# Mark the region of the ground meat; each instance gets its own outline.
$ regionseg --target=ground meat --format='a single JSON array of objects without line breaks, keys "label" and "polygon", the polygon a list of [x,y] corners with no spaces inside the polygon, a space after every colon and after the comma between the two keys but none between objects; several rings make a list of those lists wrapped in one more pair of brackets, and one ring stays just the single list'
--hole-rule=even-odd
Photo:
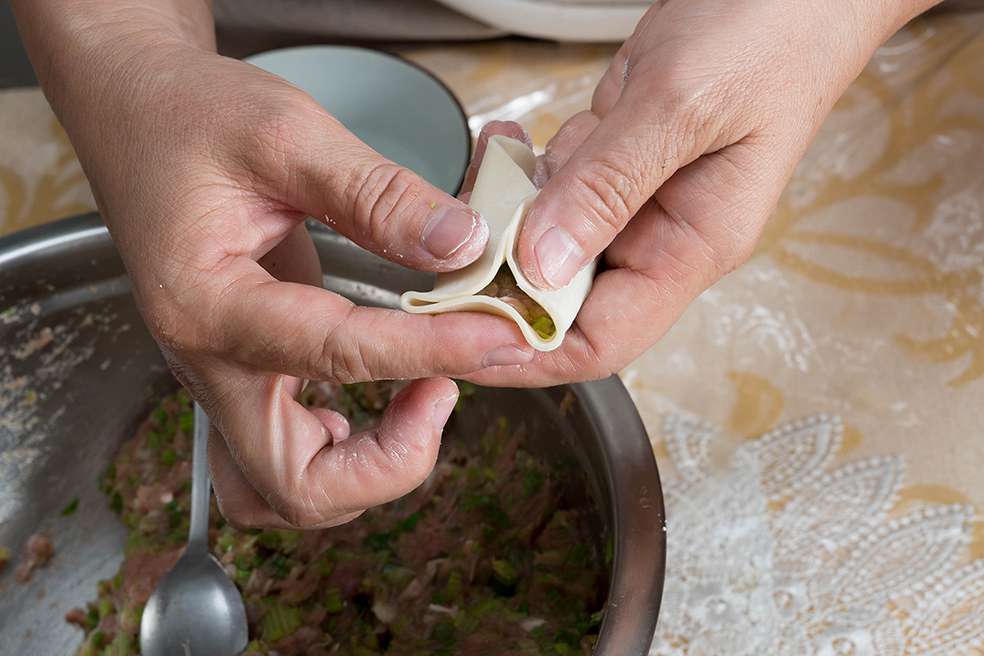
[{"label": "ground meat", "polygon": [[[593,508],[571,506],[564,491],[571,483],[522,450],[521,434],[502,419],[476,439],[446,440],[436,471],[417,491],[391,504],[371,510],[349,524],[319,531],[237,530],[226,524],[213,504],[209,547],[244,595],[251,641],[245,653],[251,656],[417,656],[421,654],[479,656],[487,654],[558,655],[589,654],[600,622],[607,582],[600,548],[587,520]],[[101,485],[129,530],[124,564],[114,580],[100,582],[97,600],[65,616],[86,633],[79,656],[138,654],[139,622],[143,606],[162,575],[174,565],[184,545],[189,503],[191,403],[184,392],[165,398],[120,452]],[[309,406],[329,406],[348,416],[355,430],[377,422],[396,386],[379,384],[341,386],[318,383],[307,388],[301,400]],[[462,409],[467,412],[469,394],[463,393]]]},{"label": "ground meat", "polygon": [[54,548],[49,538],[40,532],[29,537],[24,552],[24,559],[15,574],[16,580],[21,583],[25,583],[30,580],[36,569],[46,567],[54,555]]},{"label": "ground meat", "polygon": [[555,334],[556,330],[554,323],[544,308],[526,294],[518,285],[508,266],[504,264],[491,282],[477,294],[497,298],[506,303],[516,310],[533,328],[542,339],[550,339]]},{"label": "ground meat", "polygon": [[73,624],[83,629],[87,628],[86,627],[87,614],[85,610],[80,608],[74,608],[67,612],[64,618],[67,623]]}]

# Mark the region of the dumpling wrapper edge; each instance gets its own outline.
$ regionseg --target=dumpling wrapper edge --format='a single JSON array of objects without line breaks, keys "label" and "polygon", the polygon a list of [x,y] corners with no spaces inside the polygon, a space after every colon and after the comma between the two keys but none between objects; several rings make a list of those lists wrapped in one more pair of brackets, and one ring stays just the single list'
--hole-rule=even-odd
[{"label": "dumpling wrapper edge", "polygon": [[[531,284],[515,261],[514,250],[516,236],[530,204],[538,192],[531,179],[535,169],[535,157],[531,149],[521,142],[499,135],[490,138],[470,199],[470,206],[480,213],[488,225],[490,234],[485,251],[475,262],[458,271],[439,274],[436,278],[434,289],[429,292],[408,291],[401,296],[401,308],[410,313],[439,313],[457,311],[476,311],[494,314],[514,321],[530,345],[541,351],[551,351],[560,346],[590,290],[596,267],[594,261],[577,273],[568,286],[555,290],[542,290]],[[555,333],[549,340],[542,339],[516,309],[499,299],[477,294],[493,280],[503,263],[508,265],[519,288],[544,309],[554,323]]]}]

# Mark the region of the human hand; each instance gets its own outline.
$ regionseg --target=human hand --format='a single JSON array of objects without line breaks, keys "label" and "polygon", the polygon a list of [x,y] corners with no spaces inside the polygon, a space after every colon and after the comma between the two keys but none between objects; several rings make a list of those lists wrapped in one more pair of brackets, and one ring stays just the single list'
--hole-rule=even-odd
[{"label": "human hand", "polygon": [[698,294],[747,259],[787,180],[824,117],[879,44],[930,2],[818,2],[697,0],[689,2],[656,2],[618,53],[596,89],[590,109],[569,119],[552,139],[538,167],[538,181],[547,181],[527,216],[517,242],[516,256],[529,280],[541,288],[564,286],[580,268],[601,254],[604,267],[563,345],[554,352],[537,354],[533,363],[485,370],[468,378],[484,384],[540,386],[603,377],[619,370],[659,339]]},{"label": "human hand", "polygon": [[[441,272],[459,268],[482,253],[489,229],[472,210],[366,147],[303,92],[251,65],[217,56],[205,36],[190,44],[179,29],[137,29],[108,36],[95,22],[78,42],[78,28],[61,35],[76,56],[47,51],[56,70],[42,71],[42,79],[62,79],[48,91],[79,155],[103,215],[129,271],[138,306],[174,373],[208,412],[214,427],[209,450],[216,495],[225,516],[237,525],[314,528],[347,521],[365,509],[403,495],[424,480],[435,462],[442,430],[458,395],[454,384],[443,376],[468,374],[489,365],[529,361],[533,352],[514,327],[485,315],[415,316],[396,311],[361,308],[321,288],[321,264],[302,222],[305,215],[320,218],[367,249],[414,268]],[[334,411],[307,411],[295,399],[306,379],[350,382],[418,377],[391,402],[377,430],[349,437],[348,423]],[[106,23],[139,25],[148,14]],[[67,61],[79,62],[67,81]]]}]

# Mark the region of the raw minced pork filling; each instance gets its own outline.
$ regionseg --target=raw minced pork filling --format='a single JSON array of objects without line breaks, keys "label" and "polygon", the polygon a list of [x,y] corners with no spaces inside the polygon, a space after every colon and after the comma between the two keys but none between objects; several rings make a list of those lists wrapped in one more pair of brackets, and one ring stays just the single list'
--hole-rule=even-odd
[{"label": "raw minced pork filling", "polygon": [[[343,526],[318,531],[235,530],[212,508],[209,546],[244,596],[249,622],[249,655],[429,656],[434,655],[589,655],[599,627],[606,588],[605,555],[599,554],[589,518],[594,509],[571,505],[564,489],[569,482],[522,449],[520,431],[512,430],[503,418],[476,440],[447,439],[433,476],[415,492]],[[115,578],[98,583],[98,599],[66,616],[86,632],[78,656],[138,654],[139,623],[143,607],[160,577],[177,561],[188,530],[192,413],[189,397],[182,391],[164,398],[124,446],[103,479],[102,488],[129,531],[123,564]],[[331,407],[348,415],[354,432],[376,421],[393,389],[387,384],[344,385],[310,384],[302,399],[307,405]]]}]

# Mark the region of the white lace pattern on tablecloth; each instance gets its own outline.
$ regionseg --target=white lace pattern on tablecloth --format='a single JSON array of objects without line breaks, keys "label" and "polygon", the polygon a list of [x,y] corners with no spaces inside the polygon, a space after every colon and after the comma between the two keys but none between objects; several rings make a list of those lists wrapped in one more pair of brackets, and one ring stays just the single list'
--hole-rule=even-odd
[{"label": "white lace pattern on tablecloth", "polygon": [[834,465],[844,431],[838,417],[819,415],[785,425],[742,445],[717,466],[715,452],[723,450],[721,432],[706,423],[674,415],[663,420],[664,442],[679,476],[665,487],[668,538],[667,575],[659,625],[651,656],[769,655],[948,656],[967,653],[984,643],[984,560],[968,561],[966,545],[970,542],[974,509],[963,505],[918,505],[902,512],[895,508],[905,465],[901,456],[871,457]]}]

